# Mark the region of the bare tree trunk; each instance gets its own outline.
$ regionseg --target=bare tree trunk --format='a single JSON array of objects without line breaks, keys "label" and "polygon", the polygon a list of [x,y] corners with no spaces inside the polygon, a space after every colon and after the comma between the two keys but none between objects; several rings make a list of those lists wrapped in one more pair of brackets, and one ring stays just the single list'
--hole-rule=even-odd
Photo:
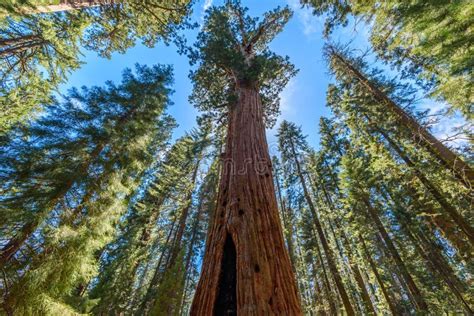
[{"label": "bare tree trunk", "polygon": [[458,278],[453,270],[440,252],[436,244],[428,237],[424,234],[424,230],[422,227],[415,229],[409,224],[403,215],[405,212],[396,204],[395,200],[388,190],[384,189],[387,193],[380,191],[385,200],[390,203],[389,197],[394,207],[399,209],[395,215],[402,228],[412,242],[417,252],[427,263],[430,270],[439,278],[443,280],[468,315],[473,314],[473,311],[464,297],[463,293],[464,293],[466,289],[463,283]]},{"label": "bare tree trunk", "polygon": [[414,141],[419,142],[437,158],[447,169],[451,170],[454,174],[467,188],[472,189],[474,185],[474,172],[469,165],[447,147],[443,144],[426,129],[419,124],[416,120],[393,101],[360,71],[349,62],[341,55],[334,50],[330,52],[348,71],[364,85],[377,101],[387,106],[388,110],[398,117],[400,123],[407,127],[412,135]]},{"label": "bare tree trunk", "polygon": [[235,88],[239,100],[230,107],[226,149],[219,191],[218,208],[215,212],[204,259],[202,272],[191,309],[191,315],[262,315],[275,314],[302,315],[296,283],[291,265],[284,243],[272,175],[272,170],[265,133],[262,107],[258,88],[251,86],[243,85]]},{"label": "bare tree trunk", "polygon": [[372,206],[368,200],[365,196],[363,200],[365,204],[367,212],[369,216],[373,221],[379,232],[387,248],[395,262],[399,270],[402,275],[403,279],[407,284],[408,289],[413,299],[416,309],[423,312],[428,312],[428,307],[423,297],[421,292],[416,284],[399,254],[379,217],[376,211]]},{"label": "bare tree trunk", "polygon": [[[328,274],[326,270],[320,247],[318,241],[316,241],[316,248],[321,265],[322,270],[324,279],[323,278],[323,283],[326,294],[326,298],[328,302],[330,310],[330,315],[337,315],[337,308],[336,306],[337,300],[333,295],[332,289],[329,281]],[[316,236],[313,237],[316,238]]]},{"label": "bare tree trunk", "polygon": [[390,310],[393,315],[398,315],[398,311],[394,302],[393,302],[391,297],[379,273],[378,274],[377,266],[373,260],[368,250],[364,240],[362,236],[360,234],[359,236],[359,240],[363,249],[365,255],[368,261],[372,271],[379,285],[383,295],[388,305]]},{"label": "bare tree trunk", "polygon": [[183,294],[181,300],[180,311],[180,315],[182,315],[184,311],[183,310],[184,305],[185,307],[186,298],[188,294],[187,292],[188,287],[187,285],[190,278],[189,274],[190,268],[194,254],[194,247],[198,238],[197,237],[200,222],[202,222],[203,202],[201,198],[198,206],[196,215],[195,220],[191,229],[192,233],[190,239],[188,243],[188,248],[185,260],[184,261],[184,270],[185,276],[184,274]]},{"label": "bare tree trunk", "polygon": [[20,12],[24,14],[29,14],[50,13],[75,10],[95,7],[103,5],[107,5],[119,2],[118,0],[60,0],[58,4],[44,5],[39,5],[32,8],[28,7],[29,8],[21,8]]},{"label": "bare tree trunk", "polygon": [[171,268],[175,263],[181,249],[181,245],[186,226],[186,224],[192,203],[192,196],[199,169],[200,164],[200,160],[196,162],[196,164],[192,176],[191,180],[193,188],[186,197],[186,201],[189,203],[183,208],[181,213],[177,231],[174,239],[169,260],[167,263],[167,269]]},{"label": "bare tree trunk", "polygon": [[160,256],[158,261],[151,281],[148,286],[146,293],[142,302],[140,305],[138,312],[139,315],[145,314],[148,309],[152,307],[154,297],[157,286],[161,280],[162,272],[161,266],[165,257],[165,253],[166,253],[170,243],[171,237],[173,234],[177,220],[177,218],[175,217],[169,231],[165,242],[165,246]]},{"label": "bare tree trunk", "polygon": [[[316,272],[317,268],[316,270],[315,260],[311,260],[312,276],[314,284],[313,299],[314,303],[313,301],[312,307],[314,307],[317,315],[326,315],[326,311],[324,309],[324,304],[323,295],[320,294],[326,290],[322,288],[321,287],[318,281],[318,276]],[[321,311],[321,307],[323,308]],[[324,288],[324,283],[323,286]]]},{"label": "bare tree trunk", "polygon": [[[336,227],[340,232],[342,239],[343,244],[348,254],[349,265],[356,281],[358,287],[365,307],[368,312],[374,315],[377,314],[374,306],[371,300],[361,273],[359,267],[354,258],[350,241],[341,226],[339,221],[336,220],[335,223]],[[325,198],[326,202],[330,209],[335,209],[333,202],[331,197],[324,186],[322,184],[321,189]],[[333,233],[336,239],[336,236],[334,232],[334,228],[332,228]]]},{"label": "bare tree trunk", "polygon": [[325,235],[320,221],[307,187],[297,155],[296,151],[292,142],[291,143],[291,147],[292,153],[297,170],[298,176],[302,185],[305,198],[313,217],[314,222],[318,236],[320,240],[327,259],[329,268],[332,274],[345,309],[348,315],[355,315],[355,313],[345,288],[334,260],[334,256],[332,251],[328,243]]},{"label": "bare tree trunk", "polygon": [[[411,160],[396,143],[392,140],[390,136],[382,130],[376,127],[376,131],[382,135],[382,137],[386,139],[390,145],[395,151],[410,168],[420,181],[432,195],[434,198],[459,227],[466,236],[471,244],[474,245],[474,229],[445,198],[443,195],[435,186],[415,165]],[[457,250],[462,251],[465,255],[469,255],[469,249],[464,249],[467,247],[463,247]],[[458,239],[458,236],[447,236],[448,239]],[[452,244],[459,247],[459,243]]]}]

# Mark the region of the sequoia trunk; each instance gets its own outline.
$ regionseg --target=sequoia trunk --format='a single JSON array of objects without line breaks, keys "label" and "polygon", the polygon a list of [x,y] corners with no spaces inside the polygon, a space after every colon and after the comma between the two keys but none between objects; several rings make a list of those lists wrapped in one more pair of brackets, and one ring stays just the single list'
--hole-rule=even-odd
[{"label": "sequoia trunk", "polygon": [[257,88],[247,85],[236,86],[237,102],[229,107],[227,141],[225,151],[222,155],[223,160],[217,207],[214,213],[206,247],[202,272],[191,309],[191,315],[302,315],[297,288],[290,261],[284,243],[273,182],[271,161],[269,155],[260,97]]}]

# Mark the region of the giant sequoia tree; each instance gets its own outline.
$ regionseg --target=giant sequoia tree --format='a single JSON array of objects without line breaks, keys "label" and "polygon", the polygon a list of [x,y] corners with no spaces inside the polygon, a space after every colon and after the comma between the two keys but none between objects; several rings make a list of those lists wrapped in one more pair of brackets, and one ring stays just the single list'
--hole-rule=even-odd
[{"label": "giant sequoia tree", "polygon": [[228,1],[224,6],[211,8],[207,13],[204,25],[191,56],[193,62],[198,64],[198,68],[191,76],[194,81],[194,90],[191,100],[199,108],[217,116],[225,117],[227,124],[227,137],[224,152],[220,155],[223,163],[216,209],[213,215],[203,263],[203,269],[191,309],[191,315],[228,314],[301,314],[299,299],[289,257],[284,244],[273,182],[271,162],[265,135],[265,122],[272,123],[278,110],[278,94],[295,72],[289,61],[269,51],[267,45],[282,30],[292,13],[287,9],[276,9],[265,14],[262,21],[248,16],[238,1]]}]

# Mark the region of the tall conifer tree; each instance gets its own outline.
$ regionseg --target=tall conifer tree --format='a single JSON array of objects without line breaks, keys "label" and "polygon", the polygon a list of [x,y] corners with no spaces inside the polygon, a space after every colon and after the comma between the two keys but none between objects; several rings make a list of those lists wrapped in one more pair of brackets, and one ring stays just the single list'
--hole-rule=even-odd
[{"label": "tall conifer tree", "polygon": [[[20,313],[53,312],[80,282],[87,282],[96,271],[96,254],[114,235],[114,226],[125,211],[128,202],[148,166],[160,152],[169,137],[175,121],[164,113],[169,103],[170,86],[172,79],[171,68],[163,66],[137,66],[135,75],[130,69],[124,72],[122,83],[117,86],[110,82],[105,88],[95,87],[90,89],[72,90],[64,102],[57,102],[48,108],[49,114],[26,130],[10,134],[11,140],[5,148],[8,155],[4,161],[4,170],[8,170],[2,200],[2,217],[6,219],[6,234],[10,239],[2,250],[2,263],[8,270],[15,270],[23,276],[18,280],[12,271],[13,285],[9,286],[7,305]],[[15,255],[23,246],[26,251],[19,255]],[[70,260],[60,260],[65,255]],[[17,266],[19,262],[25,266]]]},{"label": "tall conifer tree", "polygon": [[191,76],[194,82],[194,91],[191,99],[198,108],[226,118],[227,128],[226,145],[222,154],[223,166],[219,189],[218,205],[212,220],[203,263],[203,269],[191,310],[192,315],[225,314],[257,314],[280,313],[296,315],[301,314],[299,299],[290,260],[284,244],[272,176],[271,164],[265,134],[265,122],[272,122],[278,110],[278,94],[295,72],[288,60],[269,51],[267,45],[282,29],[291,15],[288,9],[277,9],[266,13],[261,21],[246,15],[246,9],[241,7],[239,1],[227,1],[223,7],[213,7],[208,10],[203,28],[191,56],[193,62],[198,64],[198,68]]}]

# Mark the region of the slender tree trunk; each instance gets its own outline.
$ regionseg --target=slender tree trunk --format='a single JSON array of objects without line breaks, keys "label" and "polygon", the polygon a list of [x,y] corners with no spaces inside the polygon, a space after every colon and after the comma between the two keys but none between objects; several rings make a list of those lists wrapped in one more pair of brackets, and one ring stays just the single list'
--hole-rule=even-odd
[{"label": "slender tree trunk", "polygon": [[146,293],[138,311],[137,315],[141,315],[145,314],[152,306],[155,293],[156,295],[156,289],[160,282],[162,274],[162,269],[161,269],[163,261],[166,253],[168,253],[166,248],[168,248],[170,244],[171,238],[175,229],[176,221],[177,223],[177,218],[175,217],[168,233],[164,246],[165,246],[159,258],[151,281],[148,286]]},{"label": "slender tree trunk", "polygon": [[196,243],[199,225],[202,220],[201,218],[203,210],[203,202],[201,197],[199,203],[197,210],[196,217],[192,227],[192,231],[190,240],[189,240],[187,253],[184,262],[184,270],[185,274],[183,287],[184,289],[181,301],[181,308],[180,315],[184,314],[183,313],[183,307],[185,306],[186,296],[189,294],[187,293],[188,285],[187,287],[189,277],[189,273],[192,259],[194,255],[194,247]]},{"label": "slender tree trunk", "polygon": [[[171,246],[170,253],[166,261],[164,270],[160,275],[164,276],[172,269],[173,269],[178,262],[177,261],[179,255],[182,249],[182,241],[186,227],[186,223],[188,218],[190,209],[192,204],[192,197],[201,161],[200,158],[196,163],[191,179],[192,187],[186,198],[187,204],[182,210],[179,219],[176,232]],[[173,315],[180,310],[181,306],[175,306],[172,300],[173,304],[169,304],[166,300],[160,308],[160,309],[167,312],[169,315]],[[181,291],[182,287],[180,287],[167,291],[168,299],[182,295]],[[183,262],[183,266],[178,267],[178,272],[181,272],[185,269],[187,269],[187,263]],[[183,283],[180,285],[184,286],[185,278],[183,278]],[[160,286],[157,284],[152,284],[152,286]],[[161,282],[157,280],[159,284]]]},{"label": "slender tree trunk", "polygon": [[368,214],[375,224],[387,248],[395,262],[399,270],[402,275],[404,280],[407,284],[408,289],[410,293],[413,298],[414,303],[417,310],[423,312],[428,312],[428,307],[425,301],[421,292],[416,284],[399,254],[379,217],[376,210],[372,206],[368,200],[365,196],[363,199]]},{"label": "slender tree trunk", "polygon": [[[395,142],[385,132],[378,128],[376,128],[377,132],[378,132],[387,140],[390,145],[395,151],[410,168],[421,182],[432,195],[435,199],[459,227],[469,240],[472,246],[474,243],[474,229],[445,198],[443,195],[429,179],[419,170],[411,160]],[[466,253],[465,246],[463,249],[459,249]],[[452,238],[457,238],[457,236],[449,236]]]},{"label": "slender tree trunk", "polygon": [[6,58],[13,55],[23,52],[30,49],[35,49],[40,47],[46,44],[47,42],[39,36],[35,34],[31,35],[26,35],[14,38],[0,38],[0,58]]},{"label": "slender tree trunk", "polygon": [[[363,313],[360,306],[359,301],[354,292],[349,289],[354,288],[353,279],[352,281],[351,274],[356,280],[355,272],[350,258],[350,254],[346,255],[346,253],[343,246],[341,246],[339,241],[341,238],[337,235],[333,224],[330,218],[327,219],[328,222],[329,230],[335,242],[336,248],[337,248],[340,260],[341,260],[343,269],[340,274],[347,274],[348,280],[349,293],[348,294],[352,300],[352,305],[357,313],[358,314]],[[351,247],[347,248],[347,252],[350,252],[350,248]],[[322,228],[327,233],[327,229]]]},{"label": "slender tree trunk", "polygon": [[398,212],[395,215],[402,228],[412,242],[417,252],[427,263],[429,268],[438,278],[442,279],[451,291],[465,311],[469,315],[473,313],[473,311],[464,297],[465,287],[461,281],[457,277],[455,273],[446,261],[440,252],[437,246],[429,237],[425,236],[422,227],[416,228],[418,229],[413,228],[403,215],[405,212],[396,204],[395,200],[388,190],[386,188],[384,191],[380,191],[385,200],[390,203],[388,199],[390,199],[395,208],[398,208]]},{"label": "slender tree trunk", "polygon": [[[368,314],[375,315],[377,314],[374,306],[372,302],[360,270],[359,266],[356,262],[356,260],[353,256],[350,243],[343,230],[341,233],[344,246],[346,248],[347,252],[348,263],[358,287],[362,298],[363,304]],[[341,229],[340,227],[337,228]]]},{"label": "slender tree trunk", "polygon": [[[24,14],[28,14],[51,13],[58,12],[75,10],[79,9],[90,8],[104,5],[108,5],[119,2],[121,1],[117,0],[60,0],[58,4],[44,5],[38,5],[32,8],[29,7],[20,9],[20,12]],[[30,1],[33,3],[36,1]]]},{"label": "slender tree trunk", "polygon": [[[335,223],[336,227],[341,233],[343,243],[346,250],[348,254],[349,265],[356,281],[366,310],[373,315],[377,314],[374,307],[367,289],[363,278],[358,265],[355,261],[351,248],[351,244],[349,240],[341,226],[339,221],[336,220]],[[333,202],[324,185],[322,185],[321,188],[325,198],[327,204],[330,209],[335,209]]]},{"label": "slender tree trunk", "polygon": [[8,47],[4,48],[0,48],[0,59],[2,58],[6,58],[13,55],[21,53],[25,51],[30,50],[37,49],[47,44],[49,42],[42,40],[38,40],[40,41],[33,41],[25,43],[21,43],[15,46]]},{"label": "slender tree trunk", "polygon": [[129,300],[128,309],[132,315],[134,308],[140,305],[140,301],[141,289],[144,288],[146,277],[150,268],[150,266],[152,262],[151,260],[147,260],[145,264],[145,267],[139,278],[138,286],[137,287],[133,293],[132,291],[132,298]]},{"label": "slender tree trunk", "polygon": [[426,239],[426,237],[419,233],[415,236],[411,230],[405,225],[403,225],[408,237],[411,239],[417,251],[427,263],[429,268],[439,279],[443,280],[452,293],[456,298],[459,304],[468,315],[472,315],[474,313],[466,300],[463,296],[463,286],[452,270],[439,253],[432,247],[431,242]]},{"label": "slender tree trunk", "polygon": [[315,226],[324,251],[327,259],[329,268],[332,274],[345,309],[348,315],[355,315],[355,313],[344,286],[338,270],[334,260],[334,256],[326,238],[320,221],[307,187],[297,155],[296,151],[292,142],[291,143],[291,148],[294,161],[296,165],[298,176],[300,180],[303,190],[306,201],[312,214]]},{"label": "slender tree trunk", "polygon": [[191,179],[193,189],[191,190],[186,198],[187,204],[183,209],[181,213],[177,231],[174,240],[172,247],[171,254],[170,258],[167,264],[168,269],[172,267],[175,263],[181,249],[181,245],[186,226],[186,224],[192,203],[192,196],[200,165],[201,160],[197,160]]},{"label": "slender tree trunk", "polygon": [[278,170],[275,170],[275,178],[277,193],[278,200],[280,205],[281,215],[283,222],[284,234],[289,254],[293,269],[296,273],[296,262],[292,237],[293,235],[293,228],[292,224],[290,220],[291,209],[289,207],[287,208],[285,201],[282,196],[279,178]]},{"label": "slender tree trunk", "polygon": [[[403,217],[398,215],[397,219],[403,229],[414,245],[417,252],[426,262],[430,270],[439,278],[444,281],[446,285],[451,291],[465,311],[469,315],[473,313],[473,311],[464,297],[465,287],[462,282],[458,279],[456,275],[444,258],[437,247],[423,232],[421,228],[420,228],[415,231],[407,221]],[[390,197],[392,201],[394,201],[392,197]]]},{"label": "slender tree trunk", "polygon": [[243,85],[236,88],[238,102],[230,106],[225,159],[219,188],[218,207],[215,213],[204,258],[203,269],[191,309],[191,315],[263,315],[274,314],[301,315],[301,310],[296,283],[284,243],[273,181],[271,163],[266,140],[262,106],[258,89],[252,86]]},{"label": "slender tree trunk", "polygon": [[393,302],[391,297],[379,273],[378,274],[377,266],[373,260],[368,250],[364,240],[362,236],[360,234],[359,236],[359,240],[365,255],[373,273],[379,285],[383,295],[387,303],[390,310],[393,315],[398,315],[398,310],[397,310],[395,302]]},{"label": "slender tree trunk", "polygon": [[398,117],[400,123],[407,127],[412,135],[414,141],[420,143],[442,162],[447,169],[451,170],[454,174],[467,188],[472,189],[474,185],[474,172],[469,165],[443,144],[426,129],[419,124],[416,120],[393,101],[371,81],[341,55],[335,51],[332,51],[332,56],[336,58],[348,71],[364,85],[377,101],[386,106],[394,114]]},{"label": "slender tree trunk", "polygon": [[[321,294],[325,290],[320,286],[317,273],[315,272],[317,271],[316,266],[314,260],[311,260],[312,276],[314,284],[313,299],[313,303],[312,305],[315,309],[317,315],[326,315],[326,311],[324,309],[324,304],[323,297]],[[323,310],[320,310],[322,306]]]},{"label": "slender tree trunk", "polygon": [[[302,301],[303,310],[311,314],[311,310],[308,311],[308,307],[310,307],[311,297],[311,291],[309,288],[307,280],[308,280],[308,277],[306,269],[304,266],[305,265],[304,261],[304,257],[301,244],[299,239],[296,235],[296,253],[299,260],[295,264],[294,270],[296,275],[299,280],[298,284]],[[297,267],[301,267],[302,265],[304,269],[300,269],[301,276],[297,272]]]},{"label": "slender tree trunk", "polygon": [[[319,242],[316,240],[315,244],[316,244],[316,248],[321,266],[323,274],[323,284],[326,294],[326,298],[328,302],[330,311],[330,315],[337,315],[337,309],[336,305],[337,299],[335,299],[333,295],[332,288],[331,288],[328,276],[322,255],[321,248],[320,250]],[[317,239],[315,235],[314,237],[315,239]],[[315,281],[316,283],[316,278]]]}]

